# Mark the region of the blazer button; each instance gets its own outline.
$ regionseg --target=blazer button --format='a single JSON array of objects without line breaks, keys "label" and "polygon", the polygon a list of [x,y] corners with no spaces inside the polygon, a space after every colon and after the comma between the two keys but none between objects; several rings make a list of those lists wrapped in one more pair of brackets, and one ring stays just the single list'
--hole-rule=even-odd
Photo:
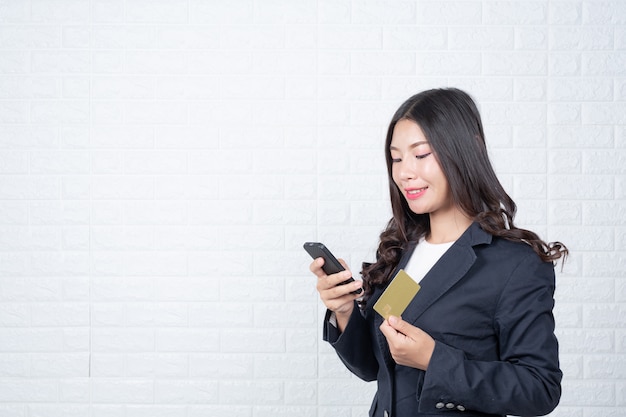
[{"label": "blazer button", "polygon": [[457,410],[461,411],[465,411],[465,407],[461,405],[457,405]]},{"label": "blazer button", "polygon": [[447,409],[451,409],[455,408],[455,404],[451,403],[447,403],[446,406]]},{"label": "blazer button", "polygon": [[441,409],[445,407],[443,406],[445,406],[443,402],[440,402],[438,403],[434,406],[438,409]]}]

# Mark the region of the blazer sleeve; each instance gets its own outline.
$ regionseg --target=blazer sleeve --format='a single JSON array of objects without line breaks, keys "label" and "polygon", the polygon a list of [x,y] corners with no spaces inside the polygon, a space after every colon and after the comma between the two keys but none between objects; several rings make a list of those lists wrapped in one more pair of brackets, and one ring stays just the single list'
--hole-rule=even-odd
[{"label": "blazer sleeve", "polygon": [[544,262],[533,253],[525,257],[514,270],[502,292],[495,312],[494,326],[499,342],[499,361],[469,360],[462,350],[437,342],[425,378],[421,393],[420,412],[430,412],[436,410],[437,403],[460,405],[466,409],[495,414],[531,415],[546,415],[556,407],[560,398],[562,373],[559,368],[557,339],[554,334],[554,320],[553,315],[555,278],[553,264]]},{"label": "blazer sleeve", "polygon": [[323,339],[331,344],[341,360],[348,369],[354,374],[365,381],[371,381],[376,380],[378,369],[378,364],[372,348],[371,334],[366,320],[362,314],[357,304],[355,303],[352,314],[343,333],[338,330],[330,321],[331,312],[327,310],[324,322]]}]

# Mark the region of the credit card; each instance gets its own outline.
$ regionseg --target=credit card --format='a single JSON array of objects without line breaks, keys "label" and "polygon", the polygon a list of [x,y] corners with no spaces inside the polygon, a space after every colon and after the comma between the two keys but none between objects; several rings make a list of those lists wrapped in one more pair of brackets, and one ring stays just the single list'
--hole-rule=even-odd
[{"label": "credit card", "polygon": [[399,318],[420,289],[420,285],[411,278],[402,268],[396,275],[372,308],[381,315],[385,319],[392,315]]}]

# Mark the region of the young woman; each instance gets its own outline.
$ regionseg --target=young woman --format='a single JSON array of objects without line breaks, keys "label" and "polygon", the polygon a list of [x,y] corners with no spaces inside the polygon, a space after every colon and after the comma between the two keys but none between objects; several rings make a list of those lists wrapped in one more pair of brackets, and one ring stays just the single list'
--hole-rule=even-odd
[{"label": "young woman", "polygon": [[[555,408],[560,398],[562,373],[559,368],[558,343],[554,333],[554,261],[567,255],[567,248],[559,242],[545,243],[533,232],[515,227],[514,220],[516,206],[497,179],[488,157],[480,115],[471,97],[459,89],[437,89],[423,92],[410,98],[394,114],[388,130],[385,149],[393,216],[381,234],[375,263],[363,263],[363,281],[337,286],[352,275],[346,265],[346,271],[328,276],[322,271],[323,259],[315,259],[309,268],[318,277],[317,289],[328,310],[324,326],[324,339],[332,345],[343,362],[354,374],[366,381],[377,380],[378,388],[369,415],[375,417],[545,415]],[[371,308],[399,269],[403,269],[422,286],[401,317],[383,318]],[[350,294],[362,286],[365,294]]]}]

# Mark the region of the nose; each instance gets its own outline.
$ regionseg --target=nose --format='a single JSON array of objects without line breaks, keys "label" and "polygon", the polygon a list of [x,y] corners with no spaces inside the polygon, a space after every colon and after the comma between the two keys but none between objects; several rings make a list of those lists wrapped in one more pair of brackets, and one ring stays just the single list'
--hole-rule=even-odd
[{"label": "nose", "polygon": [[418,177],[417,166],[413,158],[403,159],[398,163],[400,164],[399,169],[399,175],[401,180],[410,180],[414,179]]}]

